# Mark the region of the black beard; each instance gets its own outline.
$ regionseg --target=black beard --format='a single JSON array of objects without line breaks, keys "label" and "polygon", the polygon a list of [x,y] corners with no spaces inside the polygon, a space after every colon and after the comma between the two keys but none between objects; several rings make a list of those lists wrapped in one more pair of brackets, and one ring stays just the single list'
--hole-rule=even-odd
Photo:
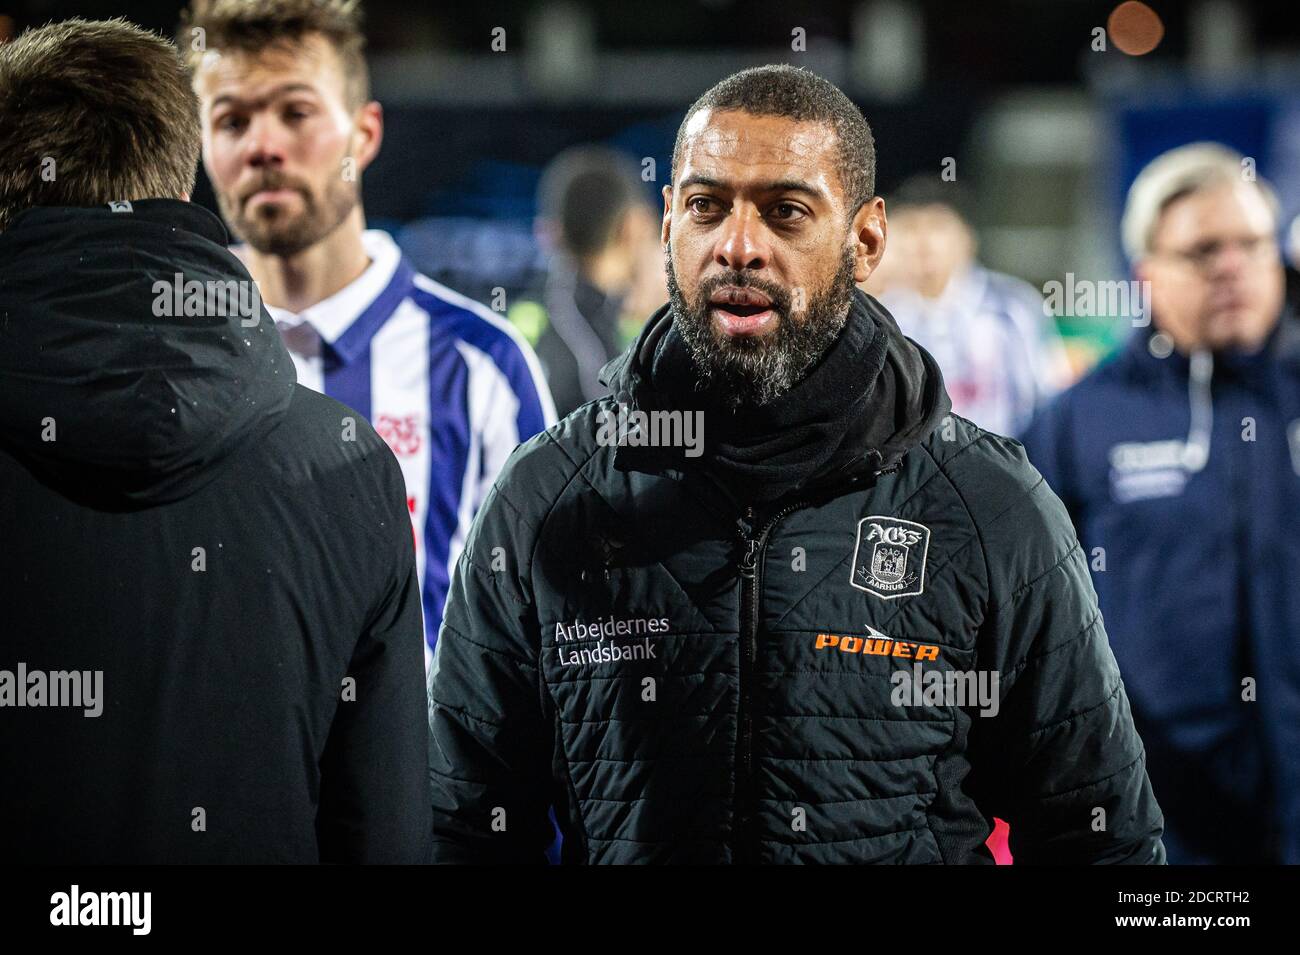
[{"label": "black beard", "polygon": [[[855,249],[846,243],[837,272],[828,285],[811,298],[802,314],[792,318],[792,296],[785,287],[756,278],[746,271],[728,271],[704,281],[689,303],[676,280],[670,245],[665,251],[667,283],[675,321],[707,386],[730,407],[761,406],[770,403],[797,385],[832,345],[846,323],[854,289]],[[763,337],[741,336],[733,339],[715,328],[711,319],[709,299],[722,286],[750,287],[768,296],[779,321],[775,331]]]}]

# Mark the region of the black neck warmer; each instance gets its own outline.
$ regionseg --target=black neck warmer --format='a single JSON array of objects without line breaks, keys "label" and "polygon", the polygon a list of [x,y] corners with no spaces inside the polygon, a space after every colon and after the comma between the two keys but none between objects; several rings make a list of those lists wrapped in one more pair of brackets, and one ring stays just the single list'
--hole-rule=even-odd
[{"label": "black neck warmer", "polygon": [[650,470],[704,468],[739,500],[765,505],[794,492],[810,492],[814,488],[893,467],[905,451],[926,435],[949,409],[949,403],[933,360],[899,333],[891,317],[874,300],[860,292],[853,297],[848,320],[834,343],[802,380],[772,403],[733,409],[701,385],[701,375],[667,307],[653,317],[635,346],[605,370],[619,397],[641,411],[703,412],[704,451],[698,459],[685,456],[681,448],[620,446],[615,465],[623,469]]},{"label": "black neck warmer", "polygon": [[851,435],[866,418],[866,409],[885,361],[886,335],[861,309],[851,316],[832,345],[800,382],[778,398],[764,405],[729,408],[708,391],[699,390],[700,373],[675,323],[665,334],[650,367],[650,378],[656,391],[669,393],[675,407],[704,411],[705,454],[716,477],[733,490],[744,489],[754,501],[768,501],[822,473],[846,450],[858,457]]}]

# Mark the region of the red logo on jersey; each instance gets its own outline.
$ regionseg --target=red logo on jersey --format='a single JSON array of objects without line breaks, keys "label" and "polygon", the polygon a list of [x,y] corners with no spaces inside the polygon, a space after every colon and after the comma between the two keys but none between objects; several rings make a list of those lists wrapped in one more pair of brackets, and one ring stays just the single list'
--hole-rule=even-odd
[{"label": "red logo on jersey", "polygon": [[401,457],[409,457],[418,453],[422,445],[421,429],[418,415],[408,415],[403,417],[381,414],[376,418],[374,425],[377,432],[388,444],[395,454]]}]

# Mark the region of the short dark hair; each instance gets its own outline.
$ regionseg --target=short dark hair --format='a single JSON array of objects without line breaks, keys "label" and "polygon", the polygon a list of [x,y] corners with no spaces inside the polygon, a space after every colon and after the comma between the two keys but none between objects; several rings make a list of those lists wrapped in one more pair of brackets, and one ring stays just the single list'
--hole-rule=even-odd
[{"label": "short dark hair", "polygon": [[190,7],[183,12],[177,38],[192,69],[198,69],[206,52],[231,49],[254,55],[267,48],[301,43],[308,35],[318,34],[324,37],[338,55],[345,81],[345,97],[349,108],[355,109],[365,104],[370,98],[369,74],[365,56],[365,39],[362,27],[362,12],[359,0],[192,0]]},{"label": "short dark hair", "polygon": [[638,202],[646,202],[635,163],[627,156],[609,147],[585,145],[568,148],[553,159],[543,172],[538,189],[538,215],[555,227],[560,242],[569,253],[580,257],[600,252],[610,243],[623,212]]},{"label": "short dark hair", "polygon": [[119,18],[102,21],[73,19],[26,31],[15,40],[0,46],[0,231],[21,211],[38,206],[93,206],[113,201],[179,197],[193,191],[201,142],[198,103],[175,46],[159,36]]},{"label": "short dark hair", "polygon": [[707,91],[692,104],[678,129],[672,157],[672,174],[675,182],[684,146],[685,131],[692,117],[701,110],[739,111],[762,116],[774,116],[826,124],[835,132],[838,146],[840,178],[851,216],[874,196],[876,168],[874,140],[868,123],[859,109],[842,91],[829,81],[805,69],[786,65],[767,65],[741,71],[726,78]]}]

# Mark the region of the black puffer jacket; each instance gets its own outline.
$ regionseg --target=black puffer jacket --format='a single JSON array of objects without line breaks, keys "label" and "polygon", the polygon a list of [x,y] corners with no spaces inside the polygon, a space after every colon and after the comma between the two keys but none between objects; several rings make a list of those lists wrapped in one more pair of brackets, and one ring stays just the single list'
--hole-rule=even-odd
[{"label": "black puffer jacket", "polygon": [[[881,346],[869,413],[850,432],[850,448],[802,486],[759,508],[747,507],[745,483],[718,481],[719,464],[709,447],[697,458],[600,440],[601,426],[621,402],[643,410],[665,403],[653,371],[672,319],[666,309],[651,319],[637,344],[605,370],[614,395],[586,405],[515,452],[475,522],[455,576],[430,681],[436,859],[450,862],[541,861],[551,835],[546,809],[556,809],[566,862],[823,862],[990,863],[985,843],[994,814],[1009,821],[1017,863],[1162,863],[1162,822],[1081,552],[1065,511],[1014,443],[951,415],[933,359],[903,337],[878,302],[859,294],[849,323]],[[965,672],[965,687],[985,686],[989,696],[943,694],[933,680]]]},{"label": "black puffer jacket", "polygon": [[[0,861],[54,864],[424,861],[428,831],[423,630],[412,540],[400,467],[384,442],[357,412],[295,383],[294,366],[215,215],[189,203],[158,199],[90,208],[38,208],[19,214],[0,237],[0,798]],[[55,705],[36,689],[59,672],[100,688],[93,708]]]}]

